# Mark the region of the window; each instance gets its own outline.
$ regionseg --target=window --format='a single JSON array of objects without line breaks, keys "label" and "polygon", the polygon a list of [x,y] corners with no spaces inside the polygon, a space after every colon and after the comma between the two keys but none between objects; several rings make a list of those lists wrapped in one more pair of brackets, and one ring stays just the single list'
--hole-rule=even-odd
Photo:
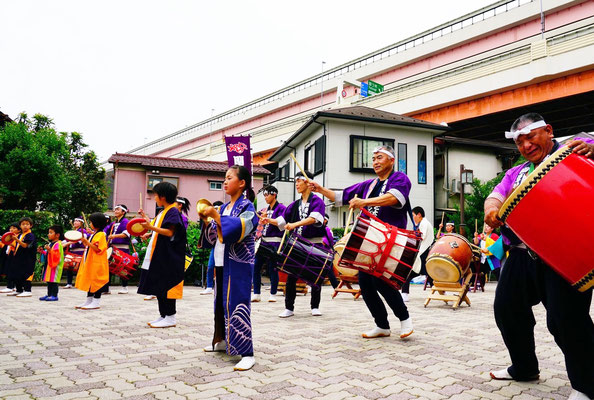
[{"label": "window", "polygon": [[325,157],[325,135],[316,140],[313,144],[305,149],[304,160],[305,169],[313,173],[314,176],[324,171]]},{"label": "window", "polygon": [[381,138],[357,136],[350,136],[350,172],[357,172],[374,173],[372,166],[372,160],[373,151],[376,147],[384,145],[394,146],[394,140]]},{"label": "window", "polygon": [[209,181],[209,188],[211,191],[218,190],[222,190],[223,188],[223,182],[221,181]]},{"label": "window", "polygon": [[157,184],[163,182],[168,182],[172,184],[178,188],[179,182],[179,178],[175,177],[169,177],[161,176],[149,175],[148,178],[147,190],[152,192],[153,187]]},{"label": "window", "polygon": [[277,168],[275,172],[274,173],[274,181],[289,181],[290,171],[290,164],[288,161],[284,166]]},{"label": "window", "polygon": [[426,184],[427,178],[427,146],[419,145],[418,148],[418,184]]},{"label": "window", "polygon": [[407,144],[399,143],[398,144],[398,163],[397,167],[399,172],[401,172],[405,174],[407,174]]}]

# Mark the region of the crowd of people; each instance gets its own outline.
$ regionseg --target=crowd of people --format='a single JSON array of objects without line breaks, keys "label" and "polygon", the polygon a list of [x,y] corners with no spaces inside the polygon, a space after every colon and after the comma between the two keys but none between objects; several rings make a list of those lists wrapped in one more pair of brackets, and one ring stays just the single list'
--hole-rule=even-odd
[{"label": "crowd of people", "polygon": [[[278,189],[272,185],[263,189],[267,208],[257,211],[254,205],[255,196],[249,171],[244,166],[232,166],[226,172],[223,188],[229,199],[227,203],[203,207],[199,213],[201,228],[199,247],[211,249],[207,278],[207,287],[201,294],[214,294],[214,331],[212,341],[204,350],[242,356],[234,369],[248,370],[256,363],[252,338],[251,302],[261,302],[261,269],[268,271],[271,284],[268,302],[275,302],[279,280],[274,257],[269,256],[282,246],[285,233],[296,234],[315,246],[332,251],[333,237],[327,225],[324,197],[338,206],[347,205],[353,209],[362,209],[393,227],[406,230],[409,218],[419,238],[418,258],[422,261],[411,271],[400,292],[384,279],[362,270],[358,271],[358,282],[364,302],[373,320],[373,326],[361,332],[363,338],[370,339],[391,336],[391,331],[386,304],[400,321],[399,337],[404,339],[414,333],[412,317],[405,303],[408,299],[410,279],[419,274],[427,275],[425,263],[435,237],[432,224],[425,218],[425,209],[411,206],[411,182],[405,173],[394,170],[395,152],[390,146],[381,146],[373,150],[371,162],[376,177],[352,185],[342,190],[334,190],[320,185],[308,171],[301,171],[294,176],[298,199],[285,206],[277,201]],[[592,291],[578,292],[554,271],[532,255],[518,237],[498,219],[498,213],[511,192],[541,163],[561,145],[554,140],[552,127],[539,114],[526,114],[517,119],[508,133],[527,162],[507,171],[503,180],[485,200],[485,225],[483,233],[474,232],[474,244],[483,249],[477,278],[484,285],[484,273],[501,271],[494,304],[495,320],[510,354],[512,366],[491,372],[492,378],[523,381],[538,379],[539,371],[534,346],[534,319],[532,307],[542,301],[547,311],[547,325],[565,356],[568,375],[573,389],[571,399],[594,398],[594,327],[589,313]],[[152,221],[139,209],[148,245],[146,255],[142,261],[138,294],[157,297],[159,317],[147,324],[157,329],[176,326],[176,300],[182,297],[186,238],[188,199],[177,197],[177,189],[169,183],[158,183],[153,190],[156,203],[163,209]],[[109,291],[108,245],[125,252],[130,252],[130,235],[126,230],[126,206],[119,205],[114,208],[115,220],[109,224],[102,212],[89,215],[89,228],[83,228],[83,218],[75,220],[73,226],[84,234],[80,241],[63,244],[64,232],[60,226],[50,226],[47,237],[48,243],[41,249],[47,260],[42,278],[48,283],[48,293],[39,300],[56,301],[64,260],[64,246],[83,256],[74,286],[86,293],[86,300],[76,308],[84,310],[99,309],[101,295]],[[9,287],[3,291],[18,297],[31,296],[31,282],[37,249],[35,236],[30,232],[34,221],[24,218],[10,227],[14,240],[5,248]],[[289,273],[285,283],[285,308],[278,317],[287,318],[294,316],[297,277]],[[594,140],[579,138],[567,144],[574,152],[594,160]],[[502,269],[500,260],[487,249],[500,238],[493,230],[499,228],[509,258]],[[321,285],[311,285],[311,316],[320,317]],[[444,235],[455,233],[454,222],[446,222]],[[337,284],[336,277],[330,272],[333,287]],[[72,277],[69,273],[67,287],[72,286]],[[120,293],[128,293],[124,284]]]}]

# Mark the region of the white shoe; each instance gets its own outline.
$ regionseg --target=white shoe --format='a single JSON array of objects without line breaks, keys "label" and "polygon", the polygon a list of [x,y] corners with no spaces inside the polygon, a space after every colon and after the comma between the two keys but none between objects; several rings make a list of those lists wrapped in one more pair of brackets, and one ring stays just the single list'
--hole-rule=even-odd
[{"label": "white shoe", "polygon": [[371,330],[362,334],[363,339],[364,338],[373,338],[384,337],[388,337],[392,334],[391,333],[390,329],[384,329],[377,327],[376,327]]},{"label": "white shoe", "polygon": [[129,292],[128,293],[128,288],[126,287],[122,287],[118,292],[118,294],[128,294]]},{"label": "white shoe", "polygon": [[226,350],[226,342],[227,341],[223,340],[222,341],[215,343],[213,347],[213,345],[206,346],[203,350],[206,352],[225,352]]},{"label": "white shoe", "polygon": [[287,318],[293,316],[294,316],[294,312],[290,310],[286,309],[278,315],[280,316],[278,317],[283,318]]},{"label": "white shoe", "polygon": [[322,315],[321,311],[317,308],[315,308],[311,310],[311,315],[314,316],[322,316]]},{"label": "white shoe", "polygon": [[234,370],[239,371],[245,371],[251,369],[255,364],[255,358],[252,356],[243,356],[241,360],[234,366]]},{"label": "white shoe", "polygon": [[21,295],[21,293],[14,291],[6,294],[8,296],[18,296],[20,293]]},{"label": "white shoe", "polygon": [[145,296],[144,299],[146,301],[152,300],[156,299],[156,296],[152,295],[147,295],[149,296]]},{"label": "white shoe", "polygon": [[414,332],[413,328],[412,319],[409,317],[408,319],[401,321],[401,329],[400,338],[404,338],[409,336]]},{"label": "white shoe", "polygon": [[409,300],[409,294],[407,293],[401,293],[402,298],[404,302],[408,302]]},{"label": "white shoe", "polygon": [[509,368],[505,368],[497,371],[491,371],[490,374],[491,378],[497,380],[514,380],[514,378],[509,374],[508,369]]},{"label": "white shoe", "polygon": [[571,391],[569,398],[568,396],[568,400],[588,400],[589,398],[587,395],[574,389],[572,389],[572,393]]},{"label": "white shoe", "polygon": [[153,328],[164,328],[175,327],[176,325],[176,319],[175,315],[169,315],[171,316],[167,316],[160,321],[149,325]]},{"label": "white shoe", "polygon": [[251,298],[251,302],[260,302],[261,300],[261,295],[259,294],[252,294]]},{"label": "white shoe", "polygon": [[72,284],[68,284],[66,285],[65,285],[63,289],[72,289],[73,287],[73,285]]},{"label": "white shoe", "polygon": [[87,306],[92,303],[93,297],[94,296],[91,296],[87,297],[85,302],[79,305],[75,306],[75,309],[81,309],[83,307]]},{"label": "white shoe", "polygon": [[277,301],[275,295],[273,295],[271,294],[268,299],[268,302],[275,302]]},{"label": "white shoe", "polygon": [[32,293],[27,291],[25,291],[21,293],[16,295],[16,297],[31,297],[32,295]]},{"label": "white shoe", "polygon": [[15,291],[15,289],[6,288],[1,290],[0,289],[0,293],[11,293]]},{"label": "white shoe", "polygon": [[100,309],[100,299],[94,298],[92,298],[92,301],[88,304],[79,308],[82,310],[91,310]]},{"label": "white shoe", "polygon": [[214,291],[213,288],[208,287],[199,294],[201,295],[206,295],[213,294]]},{"label": "white shoe", "polygon": [[147,323],[147,325],[151,326],[151,325],[159,322],[165,318],[163,317],[159,317],[159,318],[153,321]]}]

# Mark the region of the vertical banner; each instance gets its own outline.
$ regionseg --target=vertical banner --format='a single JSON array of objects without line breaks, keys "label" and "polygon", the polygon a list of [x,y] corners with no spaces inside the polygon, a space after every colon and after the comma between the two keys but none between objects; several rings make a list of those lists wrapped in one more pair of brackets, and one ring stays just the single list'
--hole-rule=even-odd
[{"label": "vertical banner", "polygon": [[252,172],[252,164],[250,146],[250,136],[227,136],[225,139],[227,153],[228,163],[229,166],[236,165],[241,165],[247,168],[251,176]]}]

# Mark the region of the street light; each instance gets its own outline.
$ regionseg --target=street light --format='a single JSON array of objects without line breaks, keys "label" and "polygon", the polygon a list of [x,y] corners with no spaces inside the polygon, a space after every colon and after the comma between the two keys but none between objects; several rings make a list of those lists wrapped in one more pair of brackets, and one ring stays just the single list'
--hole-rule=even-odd
[{"label": "street light", "polygon": [[466,169],[462,163],[460,166],[460,225],[459,230],[460,228],[460,234],[464,236],[465,234],[464,211],[464,184],[472,184],[473,180],[473,170]]}]

